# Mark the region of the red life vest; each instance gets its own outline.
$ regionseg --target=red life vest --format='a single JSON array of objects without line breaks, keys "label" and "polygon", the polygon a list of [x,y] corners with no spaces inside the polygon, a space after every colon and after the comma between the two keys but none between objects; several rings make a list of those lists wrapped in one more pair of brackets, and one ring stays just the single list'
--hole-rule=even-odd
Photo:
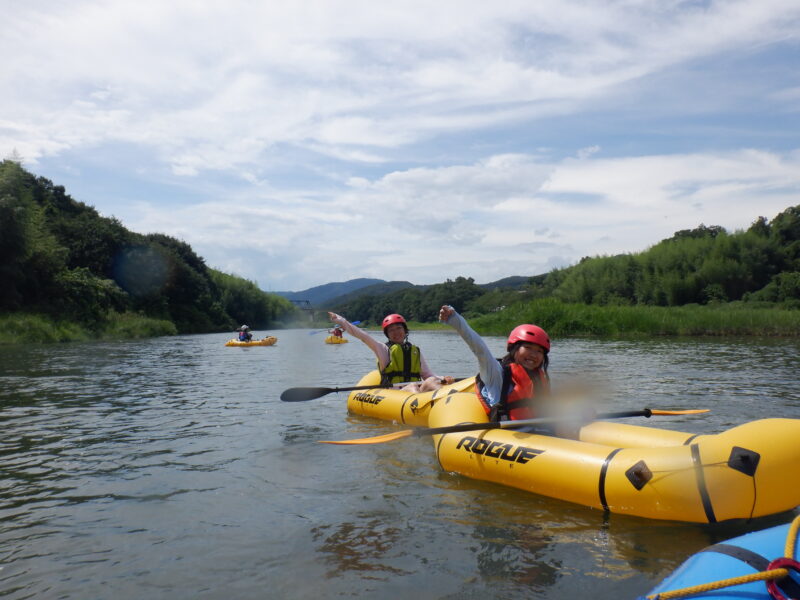
[{"label": "red life vest", "polygon": [[503,381],[500,401],[493,407],[488,405],[482,393],[484,385],[479,376],[476,377],[476,393],[487,414],[496,413],[492,416],[492,420],[501,420],[505,415],[510,420],[517,420],[528,419],[537,417],[533,404],[535,398],[549,392],[549,379],[545,370],[541,368],[534,370],[532,378],[525,368],[515,362],[503,367]]}]

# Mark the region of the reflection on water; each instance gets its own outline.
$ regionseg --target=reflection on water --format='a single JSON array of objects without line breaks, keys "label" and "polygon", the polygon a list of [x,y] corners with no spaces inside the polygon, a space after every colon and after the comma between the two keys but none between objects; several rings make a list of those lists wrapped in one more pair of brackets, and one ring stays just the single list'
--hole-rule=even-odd
[{"label": "reflection on water", "polygon": [[476,556],[478,570],[487,584],[495,581],[512,583],[516,586],[523,586],[540,593],[553,586],[559,577],[572,574],[564,571],[562,559],[546,560],[553,538],[535,526],[494,526],[487,525],[475,527],[475,537],[479,547]]},{"label": "reflection on water", "polygon": [[357,523],[348,522],[340,523],[335,526],[327,525],[312,528],[313,540],[318,543],[318,549],[325,557],[325,563],[331,567],[325,576],[329,578],[337,577],[341,572],[357,572],[370,579],[385,579],[384,575],[407,575],[411,572],[393,566],[390,561],[399,559],[393,556],[393,550],[403,533],[399,528],[387,524],[384,518],[361,515],[362,520]]},{"label": "reflection on water", "polygon": [[[778,515],[752,523],[725,523],[712,526],[658,522],[619,516],[439,471],[429,440],[413,438],[371,447],[331,447],[318,441],[378,434],[397,429],[393,424],[345,415],[345,394],[333,394],[305,403],[280,403],[278,395],[289,386],[350,386],[375,365],[372,353],[361,344],[325,345],[322,337],[298,330],[273,332],[280,340],[273,347],[225,348],[226,334],[111,343],[0,347],[0,596],[6,598],[203,598],[412,597],[421,598],[629,598],[645,592],[692,553],[708,545],[759,528],[790,521],[794,514]],[[708,407],[713,411],[704,417],[663,417],[649,425],[708,434],[763,416],[800,417],[800,396],[795,382],[799,341],[772,339],[659,340],[649,341],[554,340],[551,366],[554,385],[577,379],[593,383],[600,404],[616,409]],[[475,373],[475,361],[461,341],[450,332],[412,333],[436,372],[461,377]],[[498,356],[503,353],[503,338],[488,338]]]}]

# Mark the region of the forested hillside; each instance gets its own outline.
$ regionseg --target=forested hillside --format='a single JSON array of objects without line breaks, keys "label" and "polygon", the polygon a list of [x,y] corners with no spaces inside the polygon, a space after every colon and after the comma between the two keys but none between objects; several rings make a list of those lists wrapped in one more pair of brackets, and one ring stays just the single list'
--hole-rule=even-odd
[{"label": "forested hillside", "polygon": [[386,314],[397,312],[403,314],[407,319],[422,322],[432,322],[436,320],[439,308],[445,303],[453,305],[457,310],[477,314],[482,314],[496,310],[503,305],[518,301],[526,296],[526,291],[512,288],[497,288],[487,291],[482,286],[475,284],[472,278],[458,277],[440,284],[408,287],[378,295],[361,295],[336,305],[333,309],[351,318],[378,324]]},{"label": "forested hillside", "polygon": [[[449,281],[442,284],[415,285],[407,281],[384,281],[367,286],[339,296],[330,298],[321,305],[326,306],[350,306],[359,296],[378,296],[389,295],[396,296],[398,292],[405,290],[409,292],[405,295],[411,297],[418,296],[425,297],[428,290],[439,285],[450,285],[454,283]],[[491,296],[508,296],[509,290],[519,290],[532,282],[535,278],[520,276],[511,276],[485,284],[477,284],[479,294],[496,291],[500,293]],[[435,296],[438,292],[435,288],[431,295]],[[464,278],[457,278],[458,282]],[[474,282],[470,279],[465,281]]]},{"label": "forested hillside", "polygon": [[689,304],[706,304],[741,300],[747,302],[763,301],[783,304],[787,308],[800,308],[800,205],[785,210],[769,222],[763,217],[757,218],[748,230],[730,233],[717,226],[708,227],[701,225],[695,229],[680,231],[641,253],[585,259],[575,266],[551,272],[533,291],[536,297],[552,296],[562,301],[604,305],[611,304],[630,304],[664,306],[679,306]]},{"label": "forested hillside", "polygon": [[387,313],[398,312],[415,321],[434,322],[442,303],[449,303],[469,317],[498,312],[507,306],[540,299],[550,298],[567,303],[607,306],[676,306],[721,304],[736,301],[759,307],[771,306],[800,310],[800,205],[786,209],[770,222],[759,216],[746,231],[727,232],[722,227],[701,225],[694,229],[680,231],[642,252],[612,256],[585,258],[575,265],[530,278],[527,284],[516,289],[498,288],[487,291],[469,278],[459,277],[441,284],[404,289],[387,294],[366,295],[340,302],[335,309],[350,318],[378,322]]},{"label": "forested hillside", "polygon": [[295,310],[288,300],[263,292],[252,282],[210,269],[187,243],[159,233],[140,234],[129,231],[116,219],[103,217],[93,208],[71,198],[62,187],[26,171],[15,161],[5,160],[0,165],[0,309],[3,313],[21,312],[46,314],[56,319],[73,321],[91,329],[101,330],[121,315],[139,315],[174,324],[174,330],[181,333],[231,330],[239,323],[248,323],[251,327],[264,328]]},{"label": "forested hillside", "polygon": [[361,296],[374,296],[393,295],[402,290],[410,288],[424,289],[429,286],[417,286],[407,281],[385,281],[373,284],[353,291],[349,293],[334,297],[326,301],[322,306],[339,306],[348,304]]}]

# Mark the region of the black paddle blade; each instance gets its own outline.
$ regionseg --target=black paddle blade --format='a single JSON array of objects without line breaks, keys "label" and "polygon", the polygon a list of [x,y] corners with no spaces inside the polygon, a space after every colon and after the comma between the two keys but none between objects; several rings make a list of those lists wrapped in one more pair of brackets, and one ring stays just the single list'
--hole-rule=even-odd
[{"label": "black paddle blade", "polygon": [[299,402],[311,400],[318,398],[334,391],[336,391],[335,388],[321,387],[299,387],[297,388],[290,388],[284,391],[280,396],[280,400],[287,402]]}]

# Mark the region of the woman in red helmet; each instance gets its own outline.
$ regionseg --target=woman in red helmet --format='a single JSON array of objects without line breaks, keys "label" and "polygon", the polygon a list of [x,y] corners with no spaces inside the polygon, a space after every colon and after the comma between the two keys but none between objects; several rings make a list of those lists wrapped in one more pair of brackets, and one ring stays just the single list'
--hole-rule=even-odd
[{"label": "woman in red helmet", "polygon": [[453,383],[453,377],[439,377],[430,370],[419,348],[407,341],[408,329],[405,319],[400,314],[391,314],[384,318],[382,326],[387,342],[383,344],[336,313],[328,312],[330,320],[340,326],[346,331],[366,344],[376,356],[383,385],[388,386],[402,382],[420,382],[407,384],[401,389],[417,393],[436,390],[444,384]]},{"label": "woman in red helmet", "polygon": [[[519,325],[512,330],[507,341],[507,354],[501,359],[495,359],[491,351],[481,337],[471,329],[464,319],[449,304],[440,308],[439,320],[453,327],[462,337],[479,361],[479,374],[476,380],[476,390],[480,401],[492,421],[505,420],[520,420],[547,416],[551,412],[548,399],[550,387],[547,371],[549,361],[550,339],[546,332],[540,327],[530,324]],[[573,429],[567,428],[537,428],[535,432],[559,435],[563,437],[574,437]]]}]

